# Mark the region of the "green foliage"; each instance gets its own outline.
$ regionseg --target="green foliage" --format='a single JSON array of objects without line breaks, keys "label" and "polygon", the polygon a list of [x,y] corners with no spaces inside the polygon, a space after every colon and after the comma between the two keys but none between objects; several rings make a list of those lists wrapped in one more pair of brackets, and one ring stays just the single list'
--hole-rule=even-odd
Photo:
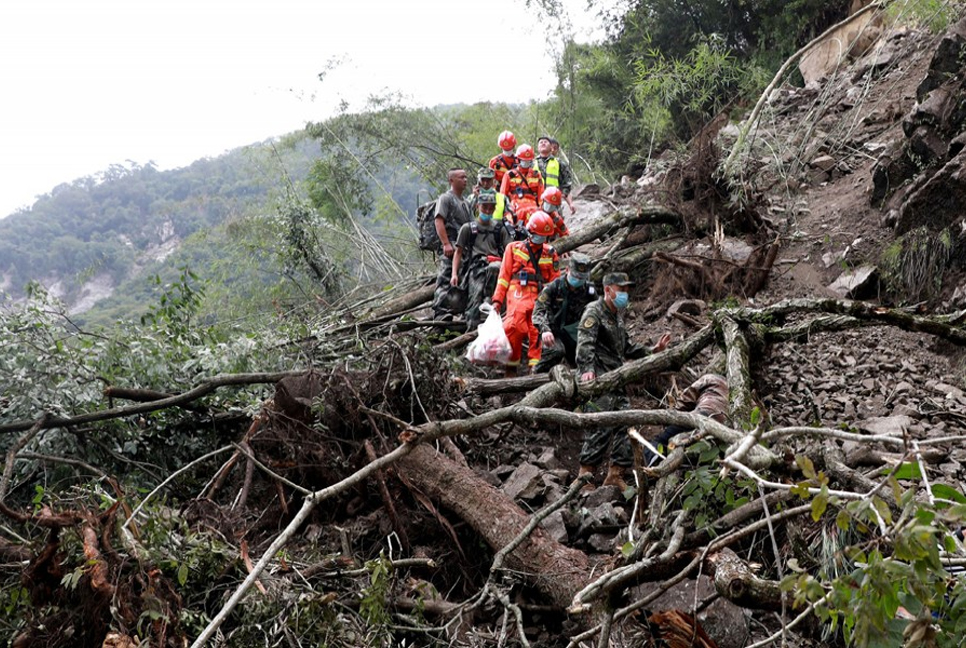
[{"label": "green foliage", "polygon": [[[322,233],[326,223],[319,220],[321,215],[316,211],[294,196],[290,196],[277,206],[277,216],[282,229],[282,240],[279,249],[281,258],[291,272],[305,271],[332,296],[339,293],[341,273],[335,259],[330,256],[322,239]],[[342,215],[340,222],[352,216]]]},{"label": "green foliage", "polygon": [[350,151],[340,147],[331,152],[328,156],[315,160],[307,181],[309,199],[325,220],[331,223],[344,225],[350,222],[352,214],[368,215],[372,208],[372,199],[368,191],[368,183],[360,172],[358,163]]},{"label": "green foliage", "polygon": [[[903,464],[888,478],[900,509],[898,517],[880,496],[844,504],[829,495],[824,474],[816,470],[805,456],[796,460],[807,481],[792,489],[804,497],[809,497],[807,488],[821,485],[820,492],[813,496],[813,520],[820,521],[828,506],[837,509],[834,523],[838,533],[854,540],[826,558],[820,573],[812,574],[798,568],[797,561],[791,565],[794,572],[784,579],[783,589],[794,592],[797,604],[811,603],[832,632],[841,631],[847,644],[860,647],[928,644],[916,642],[928,634],[934,646],[958,646],[966,623],[966,586],[960,578],[951,578],[944,568],[941,553],[957,548],[952,533],[966,521],[966,498],[956,489],[940,484],[933,486],[933,493],[947,499],[934,505],[916,496],[916,488],[922,483],[917,464]],[[916,619],[910,622],[896,617],[900,606]],[[915,481],[914,488],[902,491],[898,479]]]},{"label": "green foliage", "polygon": [[[756,95],[787,57],[816,35],[848,14],[848,0],[700,0],[692,3],[673,0],[634,0],[600,9],[601,23],[609,29],[604,43],[584,46],[565,38],[557,64],[558,82],[554,98],[542,107],[555,130],[569,137],[570,158],[585,161],[589,167],[609,175],[641,168],[653,155],[693,136],[709,118],[722,109],[738,105]],[[553,14],[552,2],[533,0],[548,12]]]},{"label": "green foliage", "polygon": [[[278,369],[286,360],[272,349],[276,337],[236,333],[203,325],[194,318],[204,288],[194,285],[193,275],[185,268],[178,283],[168,286],[148,312],[143,324],[121,323],[108,335],[79,332],[67,316],[63,305],[41,289],[34,289],[27,302],[0,309],[0,419],[7,421],[32,421],[47,412],[58,417],[103,410],[111,405],[103,396],[103,387],[113,385],[167,392],[186,390],[215,374]],[[120,475],[129,473],[128,458],[152,462],[158,471],[170,470],[212,447],[214,430],[202,429],[190,434],[171,435],[168,426],[177,424],[183,414],[172,410],[130,419],[107,421],[97,427],[98,434],[89,435],[90,430],[47,430],[35,441],[45,454],[72,456]],[[219,390],[200,402],[217,408],[242,407],[262,402],[263,386]],[[52,478],[74,473],[63,466],[41,471]],[[35,462],[17,462],[16,468],[26,474],[39,469]],[[137,480],[153,480],[151,472],[139,471],[132,476]]]},{"label": "green foliage", "polygon": [[377,627],[386,627],[391,620],[387,606],[387,596],[391,588],[393,579],[392,575],[393,571],[391,563],[385,555],[381,554],[378,558],[366,562],[365,567],[370,575],[370,583],[364,591],[360,604],[360,615],[371,625]]},{"label": "green foliage", "polygon": [[707,528],[717,518],[748,502],[748,495],[751,484],[746,480],[737,480],[729,477],[721,478],[717,464],[722,452],[717,446],[701,440],[689,449],[689,453],[696,454],[698,465],[692,470],[687,472],[681,485],[682,509],[689,512],[693,516],[695,527],[699,529]]},{"label": "green foliage", "polygon": [[[24,285],[32,280],[54,276],[61,278],[67,295],[72,296],[89,277],[103,274],[116,284],[131,273],[139,259],[172,238],[183,238],[221,221],[239,205],[267,192],[269,186],[255,167],[251,166],[243,149],[216,159],[198,161],[182,169],[160,172],[152,165],[113,165],[103,173],[60,185],[38,199],[30,208],[19,211],[0,221],[0,267],[7,276],[13,291],[19,296]],[[292,155],[294,171],[298,172],[297,156]]]},{"label": "green foliage", "polygon": [[637,78],[634,85],[634,101],[646,127],[661,141],[674,136],[686,139],[696,134],[708,120],[725,108],[726,104],[738,97],[749,94],[763,87],[763,76],[753,64],[742,64],[727,46],[719,33],[704,38],[680,58],[670,59],[660,50],[651,48],[646,57],[635,62]]},{"label": "green foliage", "polygon": [[883,282],[887,291],[902,303],[911,303],[930,299],[937,296],[942,287],[942,280],[952,255],[952,237],[947,229],[937,234],[924,226],[908,232],[893,243],[883,252],[879,266]]},{"label": "green foliage", "polygon": [[934,34],[940,33],[946,29],[962,15],[963,9],[960,3],[956,3],[939,0],[895,0],[886,5],[886,21],[925,29]]}]

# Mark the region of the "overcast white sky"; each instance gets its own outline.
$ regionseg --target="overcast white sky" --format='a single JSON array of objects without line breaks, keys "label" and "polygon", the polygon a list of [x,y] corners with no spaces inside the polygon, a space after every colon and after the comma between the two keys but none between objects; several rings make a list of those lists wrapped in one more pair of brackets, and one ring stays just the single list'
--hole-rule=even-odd
[{"label": "overcast white sky", "polygon": [[[96,173],[115,163],[154,161],[162,169],[184,166],[197,159],[284,134],[328,116],[341,98],[360,108],[367,96],[389,89],[403,92],[420,105],[491,100],[520,101],[548,96],[553,84],[550,57],[540,21],[526,11],[525,0],[278,0],[268,1],[240,0],[10,0],[0,5],[0,87],[3,99],[0,132],[0,218],[60,184]],[[592,20],[582,14],[587,0],[560,0],[570,11],[580,41],[589,39]],[[477,76],[487,55],[492,57],[490,90]],[[498,56],[514,52],[520,58],[501,74]],[[333,59],[342,62],[320,83],[318,76]]]}]

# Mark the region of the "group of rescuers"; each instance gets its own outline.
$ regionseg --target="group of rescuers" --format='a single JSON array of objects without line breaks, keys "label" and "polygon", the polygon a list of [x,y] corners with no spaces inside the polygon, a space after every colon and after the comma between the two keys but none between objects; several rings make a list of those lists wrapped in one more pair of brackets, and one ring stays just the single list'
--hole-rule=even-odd
[{"label": "group of rescuers", "polygon": [[[503,131],[497,139],[501,152],[479,171],[470,198],[462,197],[468,186],[466,170],[453,168],[448,173],[449,190],[436,201],[435,228],[440,240],[439,270],[433,304],[436,319],[449,319],[463,314],[469,332],[480,324],[484,302],[503,315],[503,326],[512,350],[506,369],[508,377],[516,376],[522,361],[524,341],[527,346],[527,371],[545,372],[565,360],[576,369],[581,381],[589,381],[622,365],[624,361],[663,351],[672,339],[667,332],[650,348],[629,340],[624,318],[629,299],[627,289],[632,283],[626,273],[614,272],[603,275],[603,294],[599,294],[591,281],[592,259],[584,253],[570,253],[565,273],[560,272],[560,258],[549,242],[569,233],[561,211],[564,201],[576,213],[571,196],[572,178],[567,160],[560,157],[558,141],[547,135],[538,138],[536,154],[530,144],[517,145],[513,132]],[[610,465],[603,485],[625,489],[624,474],[633,461],[628,435],[616,428],[598,428],[586,432],[580,455],[580,475],[593,474],[610,449]],[[678,405],[723,422],[728,404],[728,386],[723,377],[710,373],[688,387]],[[625,391],[607,393],[584,405],[584,411],[626,410],[631,406]],[[453,290],[465,296],[464,313],[452,312]],[[662,444],[684,429],[669,426],[653,443]],[[648,448],[646,455],[652,462],[656,456]]]}]

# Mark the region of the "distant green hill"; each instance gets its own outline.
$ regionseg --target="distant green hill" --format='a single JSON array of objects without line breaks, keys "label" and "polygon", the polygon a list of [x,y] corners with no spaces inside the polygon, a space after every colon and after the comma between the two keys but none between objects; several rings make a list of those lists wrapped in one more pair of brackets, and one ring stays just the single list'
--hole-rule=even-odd
[{"label": "distant green hill", "polygon": [[[180,267],[188,267],[205,281],[211,311],[221,310],[221,317],[237,316],[241,298],[259,293],[278,307],[292,297],[285,290],[287,268],[276,257],[276,239],[284,236],[275,220],[276,206],[288,189],[303,184],[320,154],[320,143],[302,133],[294,133],[279,140],[251,145],[174,170],[159,171],[152,165],[114,165],[100,174],[60,185],[31,205],[0,221],[0,286],[14,299],[22,298],[29,282],[39,282],[66,302],[82,322],[108,323],[119,318],[136,318],[154,301],[162,286],[177,279]],[[406,215],[414,212],[419,192],[427,193],[410,174],[381,175],[378,179]],[[392,228],[388,229],[377,199],[373,215],[365,220],[367,229],[393,237]]]},{"label": "distant green hill", "polygon": [[117,285],[137,272],[145,263],[168,252],[164,245],[183,240],[203,229],[222,223],[228,218],[266,203],[274,186],[280,182],[282,167],[294,179],[304,178],[319,148],[312,140],[302,139],[293,147],[271,147],[265,143],[237,149],[218,157],[199,160],[184,168],[161,172],[152,165],[113,166],[100,174],[60,185],[28,207],[0,221],[0,266],[6,291],[17,298],[29,281],[42,281],[45,285],[58,284],[58,292],[69,302],[76,298],[82,286],[94,275],[105,274]]}]

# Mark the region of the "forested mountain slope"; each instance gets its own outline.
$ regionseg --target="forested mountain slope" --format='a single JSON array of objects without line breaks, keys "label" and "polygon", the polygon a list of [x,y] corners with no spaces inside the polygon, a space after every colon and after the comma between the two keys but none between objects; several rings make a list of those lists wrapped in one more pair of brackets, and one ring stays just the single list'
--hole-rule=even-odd
[{"label": "forested mountain slope", "polygon": [[107,296],[120,284],[135,277],[148,263],[163,260],[194,234],[250,212],[269,207],[271,192],[279,185],[283,170],[297,179],[305,178],[313,156],[311,143],[304,142],[295,149],[263,143],[239,149],[215,158],[200,160],[184,168],[160,172],[152,165],[115,165],[100,174],[60,185],[28,207],[0,220],[0,266],[3,288],[14,297],[22,297],[26,283],[36,280],[67,301],[75,312],[92,306],[90,291],[98,285],[97,297]]}]

